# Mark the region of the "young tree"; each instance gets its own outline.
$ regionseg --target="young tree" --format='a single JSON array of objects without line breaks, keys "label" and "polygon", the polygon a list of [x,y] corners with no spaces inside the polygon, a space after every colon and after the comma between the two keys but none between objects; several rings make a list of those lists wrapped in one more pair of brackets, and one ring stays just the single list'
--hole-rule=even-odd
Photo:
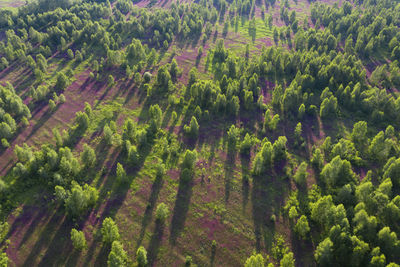
[{"label": "young tree", "polygon": [[303,239],[306,239],[308,232],[309,234],[310,228],[306,215],[302,215],[297,221],[297,222],[294,228],[295,232]]},{"label": "young tree", "polygon": [[317,248],[314,255],[317,262],[320,266],[329,266],[332,264],[333,256],[333,245],[332,241],[328,237],[318,244]]},{"label": "young tree", "polygon": [[174,58],[171,63],[169,72],[171,77],[172,81],[175,82],[177,81],[178,73],[179,75],[179,70],[178,65],[175,59],[176,58]]},{"label": "young tree", "polygon": [[156,219],[162,223],[164,223],[169,214],[169,212],[168,208],[164,203],[160,203],[157,207],[156,212]]},{"label": "young tree", "polygon": [[294,179],[297,184],[303,187],[306,185],[308,173],[307,170],[307,164],[306,162],[302,162],[296,171],[295,176],[294,174]]},{"label": "young tree", "polygon": [[264,261],[264,259],[262,255],[260,254],[254,254],[248,258],[245,263],[245,267],[263,267],[265,266]]},{"label": "young tree", "polygon": [[251,148],[253,145],[253,139],[247,132],[241,144],[240,145],[240,152],[242,155],[249,156]]},{"label": "young tree", "polygon": [[87,244],[85,236],[83,232],[81,231],[75,230],[77,229],[72,229],[71,232],[71,240],[74,247],[76,249],[80,251],[81,251],[87,248]]},{"label": "young tree", "polygon": [[80,155],[82,163],[84,164],[85,168],[89,168],[93,167],[96,161],[96,155],[94,149],[89,146],[86,144],[84,144],[83,149],[83,150]]},{"label": "young tree", "polygon": [[146,266],[148,262],[147,257],[147,253],[146,249],[142,246],[141,245],[138,249],[136,254],[138,266],[140,267],[144,267]]},{"label": "young tree", "polygon": [[294,256],[292,252],[287,252],[289,253],[286,253],[283,257],[280,262],[280,267],[294,267],[295,265],[295,261]]},{"label": "young tree", "polygon": [[127,266],[128,258],[128,256],[126,252],[123,248],[123,245],[118,241],[113,241],[112,243],[111,250],[109,254],[107,262],[109,267],[123,267]]},{"label": "young tree", "polygon": [[97,201],[98,197],[98,192],[95,188],[85,184],[83,188],[77,183],[73,183],[71,191],[67,195],[65,199],[65,206],[69,214],[75,218],[82,214],[84,212],[90,207],[94,205]]},{"label": "young tree", "polygon": [[198,137],[199,131],[199,125],[197,121],[196,117],[192,116],[191,120],[189,125],[185,125],[184,128],[185,133],[191,138],[196,139]]},{"label": "young tree", "polygon": [[101,230],[102,237],[102,241],[107,244],[111,244],[115,241],[118,241],[120,238],[120,236],[117,224],[109,217],[108,217],[104,219]]},{"label": "young tree", "polygon": [[110,127],[106,124],[103,129],[104,139],[107,144],[110,145],[112,144],[113,132]]},{"label": "young tree", "polygon": [[117,178],[117,179],[120,183],[128,181],[127,180],[127,175],[125,170],[122,164],[118,163],[117,164],[116,172]]},{"label": "young tree", "polygon": [[67,77],[64,73],[60,72],[57,77],[56,83],[54,87],[57,93],[58,92],[63,92],[66,88],[68,86],[68,82],[69,82]]}]

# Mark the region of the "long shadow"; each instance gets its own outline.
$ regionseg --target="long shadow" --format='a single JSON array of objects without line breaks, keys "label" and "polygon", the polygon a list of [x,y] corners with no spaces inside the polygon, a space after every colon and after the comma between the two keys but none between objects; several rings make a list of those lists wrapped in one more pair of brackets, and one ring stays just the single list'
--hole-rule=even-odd
[{"label": "long shadow", "polygon": [[147,227],[151,220],[153,211],[160,192],[163,184],[163,178],[160,176],[156,176],[156,178],[152,186],[151,193],[148,202],[148,204],[145,211],[144,216],[142,220],[142,226],[138,241],[137,242],[137,248],[139,247],[142,241]]},{"label": "long shadow", "polygon": [[182,177],[182,172],[180,180],[178,192],[174,208],[172,221],[171,222],[170,237],[170,241],[169,239],[170,244],[175,245],[179,234],[183,230],[187,214],[189,207],[192,194],[193,187],[194,185],[193,180],[189,181],[185,181]]},{"label": "long shadow", "polygon": [[228,143],[228,148],[227,159],[226,159],[224,168],[225,170],[225,202],[228,203],[232,186],[232,182],[233,176],[234,166],[236,155],[234,148],[232,148]]},{"label": "long shadow", "polygon": [[[30,254],[29,254],[22,265],[28,267],[32,266],[32,263],[36,261],[36,260],[41,254],[42,249],[46,247],[50,244],[49,240],[53,240],[53,233],[55,233],[55,231],[57,236],[58,236],[57,232],[61,229],[65,223],[65,216],[55,213],[49,221],[42,232],[41,231],[40,237],[31,250]],[[60,243],[64,243],[59,240],[56,242]],[[60,239],[63,236],[59,236]],[[59,254],[57,251],[56,255]]]},{"label": "long shadow", "polygon": [[241,155],[240,157],[241,161],[242,175],[242,207],[244,212],[248,203],[249,197],[249,193],[250,186],[249,181],[250,171],[249,173],[250,163],[250,158],[247,156]]},{"label": "long shadow", "polygon": [[147,251],[148,251],[148,264],[149,266],[153,266],[157,258],[158,253],[162,242],[163,233],[164,233],[165,224],[159,220],[156,220],[155,228]]},{"label": "long shadow", "polygon": [[51,118],[55,111],[56,112],[59,108],[61,106],[57,105],[54,111],[52,111],[48,110],[39,120],[35,125],[30,133],[27,137],[26,140],[29,140],[44,124]]},{"label": "long shadow", "polygon": [[[42,218],[49,214],[48,213],[46,210],[42,210],[32,219],[32,223],[30,224],[29,228],[26,232],[21,241],[18,248],[20,248],[27,242],[34,232],[34,231],[40,222]],[[24,207],[23,211],[20,217],[14,222],[13,227],[18,227],[20,226],[19,223],[23,223],[26,218],[24,213],[28,212],[29,215],[29,212],[30,208],[25,206]]]},{"label": "long shadow", "polygon": [[256,247],[257,251],[261,251],[263,247],[270,249],[272,244],[275,230],[275,222],[269,218],[279,211],[284,201],[284,196],[288,189],[280,177],[275,178],[276,174],[270,173],[260,176],[253,176],[253,182],[252,193],[251,193],[254,229],[256,241]]},{"label": "long shadow", "polygon": [[109,252],[111,248],[110,249],[110,245],[103,244],[100,251],[97,256],[96,260],[94,264],[94,266],[107,266],[107,261]]},{"label": "long shadow", "polygon": [[[59,228],[57,232],[53,237],[47,248],[46,252],[44,256],[41,260],[38,265],[41,266],[59,266],[66,262],[67,257],[68,258],[69,254],[73,252],[73,248],[70,242],[64,240],[66,239],[68,240],[70,236],[70,232],[73,226],[72,220],[65,219]],[[63,240],[65,242],[59,242]],[[62,251],[62,253],[58,252]]]}]

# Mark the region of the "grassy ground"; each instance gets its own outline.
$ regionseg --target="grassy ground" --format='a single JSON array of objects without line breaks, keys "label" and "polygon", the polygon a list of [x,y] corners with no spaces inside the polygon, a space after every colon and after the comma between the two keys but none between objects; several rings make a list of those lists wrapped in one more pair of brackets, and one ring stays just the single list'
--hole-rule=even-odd
[{"label": "grassy ground", "polygon": [[24,5],[27,2],[24,0],[0,0],[0,9],[4,9],[13,10],[20,6]]},{"label": "grassy ground", "polygon": [[[90,175],[90,183],[99,189],[101,203],[77,225],[64,216],[64,210],[51,200],[51,194],[39,188],[33,188],[21,195],[20,206],[7,218],[11,226],[9,237],[11,243],[6,252],[16,266],[105,266],[109,248],[102,245],[100,233],[101,222],[105,217],[113,216],[119,227],[124,247],[132,260],[139,245],[148,249],[150,262],[157,266],[181,266],[188,255],[200,266],[242,266],[246,258],[257,248],[266,256],[273,245],[274,236],[281,235],[291,244],[305,267],[312,262],[311,246],[297,248],[289,227],[279,211],[291,187],[287,182],[274,178],[254,188],[252,179],[248,182],[242,177],[249,175],[250,159],[226,152],[226,132],[230,125],[237,122],[223,118],[201,126],[200,140],[195,144],[191,144],[177,135],[183,122],[172,125],[167,99],[161,101],[160,105],[165,113],[163,120],[164,132],[146,151],[141,168],[129,170],[130,183],[121,185],[116,182],[115,173],[116,164],[122,159],[118,147],[109,147],[102,143],[101,132],[104,124],[114,118],[120,127],[125,118],[132,118],[140,128],[146,118],[147,108],[144,103],[144,93],[139,90],[132,81],[126,78],[117,70],[110,71],[116,78],[116,85],[110,88],[103,82],[90,78],[90,67],[87,61],[76,65],[66,61],[62,55],[57,55],[48,63],[52,72],[45,78],[49,84],[53,83],[57,72],[72,69],[74,74],[71,84],[65,91],[67,101],[53,112],[49,111],[46,104],[38,107],[27,127],[11,143],[11,147],[0,154],[0,170],[3,175],[8,172],[15,162],[12,148],[17,144],[27,143],[35,146],[52,141],[52,128],[64,129],[72,123],[76,112],[82,110],[86,101],[92,105],[94,114],[87,133],[76,145],[74,152],[77,156],[84,142],[95,148],[98,161],[97,167]],[[168,51],[162,56],[160,64],[170,63],[175,46],[175,57],[182,72],[179,82],[186,84],[190,67],[197,67],[203,77],[210,77],[204,70],[207,50],[214,48],[216,38],[224,38],[226,46],[239,57],[243,57],[245,44],[249,44],[252,53],[256,53],[265,45],[272,45],[272,33],[258,15],[256,22],[257,29],[254,43],[248,33],[248,21],[240,24],[237,33],[231,26],[226,37],[222,36],[223,24],[218,25],[218,34],[213,33],[211,37],[204,45],[203,55],[196,66],[197,48],[202,44],[187,45],[174,42]],[[165,140],[184,143],[182,149],[195,147],[200,152],[193,183],[186,187],[179,183],[179,159],[167,161],[168,172],[162,180],[155,180],[154,164],[162,157]],[[0,74],[0,82],[10,81],[22,96],[26,96],[26,90],[33,81],[26,67],[12,66],[10,71]],[[74,251],[70,240],[70,231],[73,226],[83,230],[88,241],[88,250],[81,253]],[[154,216],[155,208],[162,201],[169,207],[170,215],[165,225],[156,224]],[[319,143],[325,131],[323,123],[305,129],[305,138]],[[309,2],[301,1],[296,8],[302,9],[298,17],[308,14]],[[285,124],[282,130],[290,139],[294,126]],[[14,6],[23,1],[3,1],[0,7]],[[274,24],[279,25],[279,2],[274,11]],[[211,245],[214,239],[217,243],[216,253],[212,254]],[[278,218],[274,224],[270,219],[273,213]],[[187,115],[183,112],[178,119],[182,120]],[[298,154],[306,155],[305,149]]]}]

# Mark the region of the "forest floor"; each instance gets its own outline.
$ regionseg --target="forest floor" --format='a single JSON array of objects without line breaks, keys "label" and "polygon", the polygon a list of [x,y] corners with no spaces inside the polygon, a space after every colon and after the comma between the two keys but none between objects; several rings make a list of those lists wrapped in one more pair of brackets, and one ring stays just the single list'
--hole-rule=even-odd
[{"label": "forest floor", "polygon": [[[124,247],[130,255],[135,255],[136,250],[141,244],[147,249],[150,264],[156,266],[177,266],[183,263],[186,256],[190,255],[199,266],[241,266],[254,248],[270,251],[275,235],[281,235],[292,243],[295,254],[301,254],[301,266],[312,266],[313,243],[301,248],[289,231],[289,224],[279,213],[274,224],[270,219],[272,214],[281,210],[284,198],[289,193],[291,186],[275,178],[255,188],[251,179],[247,183],[243,177],[250,174],[250,160],[235,154],[229,154],[226,150],[226,131],[231,124],[244,123],[257,129],[257,119],[244,112],[239,122],[222,119],[211,123],[207,127],[200,129],[200,140],[195,144],[187,144],[188,148],[195,147],[199,153],[194,182],[186,186],[179,183],[180,171],[176,168],[169,169],[163,180],[156,180],[153,166],[160,154],[156,143],[150,148],[141,168],[131,175],[129,185],[121,186],[115,182],[115,170],[119,157],[119,149],[106,147],[101,141],[100,134],[107,118],[116,117],[120,127],[127,116],[139,123],[144,111],[143,95],[130,79],[122,78],[118,72],[113,73],[117,84],[110,88],[105,82],[98,82],[90,77],[90,70],[84,61],[75,71],[74,80],[64,93],[67,101],[50,113],[46,104],[38,105],[33,111],[29,126],[21,129],[9,148],[0,152],[0,175],[6,174],[15,165],[14,146],[25,143],[36,146],[52,141],[52,129],[64,130],[73,123],[76,112],[83,110],[86,101],[92,105],[95,118],[90,124],[88,133],[77,143],[74,153],[81,151],[80,143],[86,142],[95,148],[99,167],[93,172],[92,184],[99,188],[101,203],[77,225],[65,217],[63,209],[51,201],[47,194],[38,188],[32,188],[26,201],[9,216],[8,221],[12,227],[9,234],[10,244],[6,252],[16,266],[105,266],[109,248],[102,246],[100,231],[101,222],[105,217],[113,216],[120,230]],[[244,45],[251,44],[251,53],[259,53],[263,46],[274,45],[271,31],[260,18],[260,10],[256,9],[257,34],[254,43],[248,33],[248,22],[239,26],[237,34],[231,26],[227,36],[222,36],[223,23],[204,45],[203,55],[198,59],[198,49],[202,43],[184,44],[175,41],[162,58],[159,64],[169,63],[174,56],[182,70],[179,82],[187,84],[189,70],[196,66],[201,75],[208,76],[205,66],[207,51],[214,47],[217,39],[223,38],[228,49],[240,56],[244,56]],[[24,99],[28,99],[29,69],[17,66],[12,66],[0,75],[0,83],[11,82]],[[77,226],[83,230],[88,242],[88,250],[81,253],[74,251],[70,241],[70,229]],[[156,205],[162,201],[170,208],[170,219],[164,224],[156,223],[153,215]],[[318,143],[325,134],[321,121],[318,125],[306,125],[305,136]],[[308,1],[300,1],[294,8],[300,17],[309,16],[309,6]],[[63,65],[63,56],[56,56],[50,65],[57,70],[72,67]],[[0,8],[20,5],[25,1],[0,0]],[[274,18],[273,25],[284,26],[279,17],[279,1],[273,10]],[[271,99],[273,84],[269,80],[263,90],[266,100]],[[286,124],[281,132],[290,138],[295,125]],[[213,239],[218,243],[215,254],[210,250]],[[169,1],[161,1],[155,5],[164,8],[169,5]],[[164,129],[167,133],[171,125],[167,118]],[[306,156],[312,148],[300,148]],[[137,6],[147,6],[147,1],[138,1]]]}]

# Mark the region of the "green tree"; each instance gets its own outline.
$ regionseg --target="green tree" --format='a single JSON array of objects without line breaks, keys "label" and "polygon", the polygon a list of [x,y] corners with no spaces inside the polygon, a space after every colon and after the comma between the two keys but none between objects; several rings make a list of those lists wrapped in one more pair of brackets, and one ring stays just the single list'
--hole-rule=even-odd
[{"label": "green tree", "polygon": [[161,203],[157,206],[156,213],[156,219],[161,222],[164,223],[169,214],[169,210],[167,206],[163,203]]},{"label": "green tree", "polygon": [[297,222],[294,228],[295,232],[303,239],[306,239],[307,235],[310,231],[310,227],[306,216],[304,215],[302,215],[297,221]]},{"label": "green tree", "polygon": [[306,186],[307,179],[308,175],[307,168],[307,164],[306,162],[302,162],[299,166],[294,176],[294,179],[297,184],[303,187]]},{"label": "green tree", "polygon": [[81,231],[75,230],[77,229],[72,229],[71,232],[71,240],[74,247],[76,249],[80,251],[81,251],[87,248],[87,244],[85,236],[83,232]]},{"label": "green tree", "polygon": [[126,172],[122,164],[118,163],[117,164],[116,172],[117,180],[120,182],[126,182],[128,177],[127,176]]},{"label": "green tree", "polygon": [[111,244],[115,241],[119,241],[120,240],[120,236],[118,227],[116,223],[109,217],[108,217],[104,219],[101,230],[102,238],[102,240],[104,243]]},{"label": "green tree", "polygon": [[262,255],[260,254],[254,254],[248,258],[245,263],[245,267],[263,267],[265,266],[264,261],[264,259]]},{"label": "green tree", "polygon": [[96,161],[96,155],[94,149],[89,146],[86,144],[84,144],[83,149],[83,150],[80,155],[82,163],[84,164],[86,168],[90,168],[93,167]]},{"label": "green tree", "polygon": [[287,252],[289,253],[286,253],[283,257],[280,262],[280,267],[294,267],[295,265],[295,261],[294,256],[292,252]]},{"label": "green tree", "polygon": [[128,258],[128,256],[122,245],[119,241],[113,241],[112,244],[110,254],[109,252],[107,263],[109,267],[123,267],[127,266]]},{"label": "green tree", "polygon": [[137,251],[136,254],[137,262],[139,267],[144,267],[146,266],[148,262],[147,257],[147,253],[146,249],[142,246],[140,246]]},{"label": "green tree", "polygon": [[77,217],[86,211],[89,207],[93,206],[97,202],[98,196],[98,192],[95,188],[85,184],[83,188],[77,183],[73,183],[71,190],[67,195],[68,195],[65,200],[65,206],[69,214],[74,217]]},{"label": "green tree", "polygon": [[65,90],[68,85],[69,81],[67,77],[64,73],[60,72],[57,76],[56,83],[54,87],[56,91],[57,92],[61,92]]},{"label": "green tree", "polygon": [[185,125],[184,130],[187,135],[192,138],[195,139],[198,137],[199,131],[199,125],[197,121],[196,117],[192,116],[191,120],[189,125]]},{"label": "green tree", "polygon": [[314,255],[317,262],[320,266],[333,266],[332,259],[333,261],[333,245],[332,241],[328,237],[318,244],[317,248]]}]

